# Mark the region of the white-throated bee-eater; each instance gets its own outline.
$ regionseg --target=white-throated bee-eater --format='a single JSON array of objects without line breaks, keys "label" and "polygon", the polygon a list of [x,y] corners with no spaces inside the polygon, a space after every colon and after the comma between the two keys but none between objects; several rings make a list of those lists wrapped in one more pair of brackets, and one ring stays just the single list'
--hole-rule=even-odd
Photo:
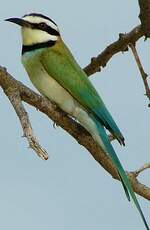
[{"label": "white-throated bee-eater", "polygon": [[10,18],[5,20],[21,25],[23,47],[22,48],[22,62],[26,70],[33,85],[37,88],[39,92],[54,102],[64,111],[71,116],[78,120],[81,125],[88,131],[96,142],[109,156],[117,170],[119,176],[129,202],[131,196],[143,220],[147,230],[149,230],[149,228],[139,204],[126,174],[112,146],[106,133],[105,128],[117,139],[120,144],[124,145],[124,138],[116,124],[96,90],[91,83],[85,73],[80,67],[63,41],[56,23],[49,18],[43,15],[35,13],[25,15],[21,18]]}]

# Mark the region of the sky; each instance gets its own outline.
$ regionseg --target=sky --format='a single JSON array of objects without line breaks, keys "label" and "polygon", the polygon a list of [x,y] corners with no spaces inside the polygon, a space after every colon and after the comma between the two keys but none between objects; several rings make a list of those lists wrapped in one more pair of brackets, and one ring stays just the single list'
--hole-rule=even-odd
[{"label": "sky", "polygon": [[[49,152],[49,160],[45,162],[38,157],[28,146],[27,141],[21,137],[23,133],[18,119],[11,105],[1,89],[0,98],[1,103],[0,136],[0,229],[9,230],[9,229],[22,230],[31,229],[42,230],[60,230],[123,229],[134,229],[138,230],[145,229],[138,213],[133,205],[127,201],[120,183],[114,180],[91,156],[88,151],[78,144],[72,137],[59,127],[53,129],[53,122],[30,105],[24,104],[29,115],[34,132],[42,145]],[[44,14],[53,19],[59,26],[63,38],[72,51],[79,64],[83,67],[87,65],[92,57],[97,55],[109,44],[117,39],[119,34],[127,32],[140,23],[138,18],[139,10],[137,1],[133,0],[119,1],[106,0],[80,1],[64,0],[60,1],[34,0],[19,1],[15,0],[1,0],[3,6],[0,10],[0,28],[1,32],[0,43],[0,65],[5,67],[15,78],[36,91],[29,80],[20,60],[21,54],[21,39],[19,27],[3,20],[10,17],[20,17],[27,13],[36,12]],[[115,150],[126,170],[135,170],[150,160],[149,148],[150,112],[147,106],[148,102],[144,94],[144,90],[140,75],[130,50],[124,54],[120,53],[114,56],[108,64],[101,72],[94,75],[90,79],[103,99],[124,135],[126,140],[126,148],[120,147],[118,143],[114,143]],[[150,52],[150,41],[142,38],[137,44],[137,48],[146,72],[150,74],[149,56]],[[150,223],[150,202],[141,197],[137,196],[148,223]],[[150,187],[150,169],[139,175],[139,180]]]}]

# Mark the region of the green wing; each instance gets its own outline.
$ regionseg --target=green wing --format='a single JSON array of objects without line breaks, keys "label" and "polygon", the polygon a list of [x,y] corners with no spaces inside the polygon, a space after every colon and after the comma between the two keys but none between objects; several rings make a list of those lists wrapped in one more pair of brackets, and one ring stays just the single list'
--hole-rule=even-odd
[{"label": "green wing", "polygon": [[77,101],[91,113],[92,112],[94,116],[96,116],[101,123],[103,125],[117,138],[120,144],[124,144],[124,139],[120,131],[109,112],[106,108],[102,100],[84,72],[77,63],[71,53],[62,41],[61,44],[51,47],[45,50],[41,53],[40,60],[45,69],[48,73],[51,76],[77,100]]}]

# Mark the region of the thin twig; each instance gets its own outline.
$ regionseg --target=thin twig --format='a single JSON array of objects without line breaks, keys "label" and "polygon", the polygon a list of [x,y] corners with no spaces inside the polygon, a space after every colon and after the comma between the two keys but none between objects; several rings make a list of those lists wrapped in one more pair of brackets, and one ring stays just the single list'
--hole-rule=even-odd
[{"label": "thin twig", "polygon": [[12,87],[8,87],[10,88],[5,89],[5,93],[9,99],[15,110],[18,117],[19,117],[20,121],[23,131],[24,132],[23,137],[26,137],[28,141],[29,145],[29,147],[35,151],[39,157],[40,157],[45,160],[49,159],[48,158],[48,155],[46,151],[42,148],[35,136],[34,136],[30,121],[27,113],[22,103],[19,92],[17,88],[10,86]]},{"label": "thin twig", "polygon": [[146,94],[145,92],[145,94],[148,98],[150,101],[150,90],[147,80],[148,74],[146,73],[145,72],[140,59],[136,48],[135,46],[136,45],[132,43],[128,45],[130,46],[130,47],[134,56],[136,62],[142,78],[144,85]]},{"label": "thin twig", "polygon": [[137,170],[133,172],[136,177],[142,172],[147,169],[150,169],[150,163],[147,163],[145,164]]}]

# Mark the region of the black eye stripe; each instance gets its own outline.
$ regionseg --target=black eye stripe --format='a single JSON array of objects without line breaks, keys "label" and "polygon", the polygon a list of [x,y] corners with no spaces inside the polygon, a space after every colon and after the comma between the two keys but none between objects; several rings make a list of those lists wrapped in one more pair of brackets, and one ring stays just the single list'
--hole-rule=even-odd
[{"label": "black eye stripe", "polygon": [[32,29],[37,29],[42,30],[50,34],[51,35],[59,36],[60,35],[58,31],[53,28],[49,26],[45,23],[30,23]]},{"label": "black eye stripe", "polygon": [[42,22],[38,24],[40,25],[38,26],[42,27],[46,27],[47,25],[43,22]]}]

